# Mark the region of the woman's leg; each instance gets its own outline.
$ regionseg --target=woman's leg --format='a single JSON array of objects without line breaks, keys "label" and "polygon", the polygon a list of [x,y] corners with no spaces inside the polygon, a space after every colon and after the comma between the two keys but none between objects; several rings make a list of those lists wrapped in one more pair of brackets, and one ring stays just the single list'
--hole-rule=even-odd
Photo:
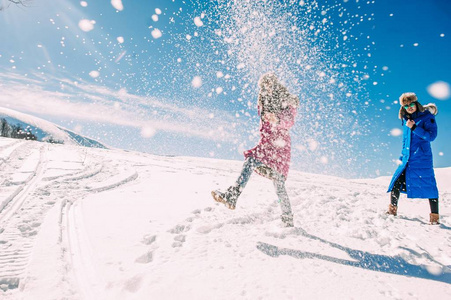
[{"label": "woman's leg", "polygon": [[291,205],[285,186],[285,182],[282,177],[281,175],[273,180],[274,186],[279,199],[281,205],[282,215],[282,221],[288,226],[293,226],[293,216],[292,212]]},{"label": "woman's leg", "polygon": [[405,185],[406,183],[405,176],[405,172],[403,172],[398,178],[395,182],[393,188],[391,192],[391,205],[397,207],[401,189],[402,185]]},{"label": "woman's leg", "polygon": [[226,191],[224,192],[218,190],[211,193],[215,201],[223,203],[230,209],[235,209],[238,198],[249,180],[252,173],[257,166],[261,165],[261,163],[253,158],[249,156],[245,161],[240,175],[234,185],[228,187]]},{"label": "woman's leg", "polygon": [[406,185],[405,175],[405,171],[400,174],[400,175],[395,182],[391,191],[390,198],[390,204],[386,213],[390,215],[397,216],[397,207],[400,194],[402,187]]},{"label": "woman's leg", "polygon": [[439,212],[438,201],[438,199],[431,198],[433,199],[429,199],[430,209],[431,209],[431,213],[436,214],[440,213]]},{"label": "woman's leg", "polygon": [[240,189],[240,190],[244,189],[244,188],[249,180],[251,175],[255,168],[263,164],[252,157],[248,157],[245,161],[243,165],[242,170],[240,175],[236,181],[236,186],[241,188]]},{"label": "woman's leg", "polygon": [[430,198],[429,201],[431,210],[430,217],[430,224],[433,225],[438,225],[440,224],[439,217],[438,198]]}]

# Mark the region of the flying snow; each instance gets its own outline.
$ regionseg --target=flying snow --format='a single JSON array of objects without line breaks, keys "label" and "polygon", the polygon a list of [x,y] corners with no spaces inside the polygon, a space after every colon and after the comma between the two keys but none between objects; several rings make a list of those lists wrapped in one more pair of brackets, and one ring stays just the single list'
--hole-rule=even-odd
[{"label": "flying snow", "polygon": [[313,139],[312,140],[311,138],[307,140],[309,149],[311,151],[315,151],[318,147],[319,145],[317,141]]},{"label": "flying snow", "polygon": [[162,36],[162,32],[158,29],[156,28],[154,29],[153,29],[151,33],[153,38],[156,39],[160,38]]},{"label": "flying snow", "polygon": [[83,19],[79,21],[79,25],[78,23],[80,29],[86,32],[88,32],[94,29],[95,21],[93,20]]},{"label": "flying snow", "polygon": [[274,145],[277,147],[282,148],[286,146],[286,141],[282,138],[278,138],[280,139],[276,139],[274,142]]},{"label": "flying snow", "polygon": [[154,136],[156,132],[156,130],[154,128],[146,126],[145,126],[141,128],[141,132],[140,133],[143,138],[150,138]]},{"label": "flying snow", "polygon": [[402,130],[398,128],[394,128],[390,131],[390,135],[396,137],[402,135]]},{"label": "flying snow", "polygon": [[202,86],[202,80],[200,76],[195,76],[192,81],[191,83],[193,87],[198,88]]},{"label": "flying snow", "polygon": [[[378,84],[366,60],[371,50],[371,42],[362,52],[353,44],[361,32],[357,26],[372,19],[370,14],[354,15],[345,1],[333,1],[336,5],[320,5],[315,1],[288,0],[284,1],[250,1],[246,0],[218,1],[213,6],[209,1],[191,0],[185,1],[173,11],[170,7],[161,9],[153,7],[147,12],[151,37],[144,37],[148,42],[165,36],[153,45],[162,56],[149,63],[145,58],[148,53],[123,52],[124,37],[118,38],[112,47],[119,47],[111,51],[112,60],[124,68],[139,66],[143,71],[130,79],[140,85],[140,92],[155,88],[162,83],[179,83],[178,96],[194,99],[201,97],[211,98],[216,106],[224,104],[231,116],[239,112],[239,122],[259,121],[255,106],[258,78],[265,72],[274,71],[290,92],[299,97],[306,108],[298,111],[298,118],[292,130],[293,143],[305,145],[304,157],[296,158],[296,162],[305,163],[311,172],[317,168],[332,168],[347,157],[358,157],[363,151],[356,154],[356,149],[347,146],[363,138],[368,126],[359,121],[362,115],[351,115],[350,107],[357,111],[371,107],[371,98],[361,102],[360,92],[369,86]],[[158,72],[148,81],[147,65]],[[110,1],[117,10],[123,9],[122,1]],[[327,165],[318,164],[323,156],[328,158]],[[231,154],[238,147],[237,143],[229,146]],[[164,23],[162,10],[170,21]],[[127,35],[127,43],[133,43],[132,37]],[[353,135],[346,135],[347,129],[352,129]],[[250,147],[254,140],[245,139]],[[247,135],[251,129],[246,129],[242,134]],[[365,86],[360,83],[369,78]],[[105,78],[107,74],[100,67]],[[166,51],[166,47],[170,47],[171,51]],[[179,28],[179,24],[187,25]],[[383,71],[389,70],[381,66]],[[124,70],[124,74],[132,73]]]},{"label": "flying snow", "polygon": [[198,27],[204,26],[203,25],[203,23],[200,17],[195,17],[194,20],[195,25]]},{"label": "flying snow", "polygon": [[87,7],[88,5],[89,4],[85,1],[81,1],[80,4],[82,7]]},{"label": "flying snow", "polygon": [[302,152],[303,152],[307,150],[307,149],[304,145],[298,144],[300,145],[296,145],[293,147]]},{"label": "flying snow", "polygon": [[81,133],[83,129],[83,126],[79,124],[75,126],[74,127],[74,131],[77,133]]},{"label": "flying snow", "polygon": [[437,81],[427,87],[427,91],[428,91],[430,95],[437,99],[442,100],[446,100],[450,98],[451,92],[450,86],[447,82],[441,81]]},{"label": "flying snow", "polygon": [[122,0],[111,0],[111,4],[116,10],[121,11],[124,9],[122,2]]},{"label": "flying snow", "polygon": [[92,70],[94,71],[89,72],[89,75],[93,78],[97,78],[100,74],[98,71]]}]

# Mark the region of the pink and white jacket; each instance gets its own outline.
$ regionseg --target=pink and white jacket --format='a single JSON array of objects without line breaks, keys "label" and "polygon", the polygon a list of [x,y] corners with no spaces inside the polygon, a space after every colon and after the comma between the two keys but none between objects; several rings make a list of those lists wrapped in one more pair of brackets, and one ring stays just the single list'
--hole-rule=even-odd
[{"label": "pink and white jacket", "polygon": [[[283,175],[286,180],[289,170],[291,157],[291,138],[289,132],[290,128],[294,125],[295,119],[297,112],[296,108],[291,106],[277,114],[278,120],[277,124],[272,124],[261,119],[260,124],[260,131],[261,137],[257,146],[244,152],[245,158],[252,157],[264,164],[265,166],[282,175]],[[266,177],[266,174],[262,174],[257,167],[256,172]],[[259,108],[259,116],[261,114]]]}]

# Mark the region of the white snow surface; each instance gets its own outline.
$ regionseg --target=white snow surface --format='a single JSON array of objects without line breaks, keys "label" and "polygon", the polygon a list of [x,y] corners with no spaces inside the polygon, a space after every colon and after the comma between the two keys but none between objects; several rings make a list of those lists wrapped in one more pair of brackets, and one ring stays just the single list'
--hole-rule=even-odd
[{"label": "white snow surface", "polygon": [[170,157],[118,150],[109,150],[0,138],[0,299],[430,299],[451,299],[451,186],[451,168],[435,169],[440,191],[441,226],[428,225],[429,206],[427,200],[400,198],[398,217],[384,215],[389,199],[386,191],[390,178],[349,180],[336,177],[291,171],[286,184],[295,216],[295,228],[283,228],[279,219],[280,209],[271,181],[254,174],[240,198],[234,211],[214,202],[210,194],[211,190],[225,188],[234,182],[243,162],[191,157]]}]

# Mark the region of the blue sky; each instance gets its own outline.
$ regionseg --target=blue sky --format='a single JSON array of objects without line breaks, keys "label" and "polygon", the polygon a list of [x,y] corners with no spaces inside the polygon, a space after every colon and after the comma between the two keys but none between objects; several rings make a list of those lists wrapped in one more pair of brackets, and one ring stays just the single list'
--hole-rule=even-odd
[{"label": "blue sky", "polygon": [[258,140],[258,118],[256,110],[257,81],[260,74],[272,70],[276,72],[292,92],[300,96],[302,103],[293,132],[293,167],[299,170],[351,177],[373,177],[392,173],[401,149],[400,122],[397,118],[399,94],[409,91],[415,92],[422,103],[435,102],[439,108],[439,136],[432,146],[436,167],[451,167],[450,141],[446,130],[450,127],[451,102],[449,96],[451,60],[448,53],[451,48],[451,4],[447,1],[382,1],[337,0],[333,1],[201,1],[99,1],[33,1],[26,7],[11,6],[0,12],[0,36],[0,85],[3,91],[0,97],[0,105],[39,116],[115,147],[166,155],[189,155],[229,159],[242,159],[242,150],[253,147]]}]

